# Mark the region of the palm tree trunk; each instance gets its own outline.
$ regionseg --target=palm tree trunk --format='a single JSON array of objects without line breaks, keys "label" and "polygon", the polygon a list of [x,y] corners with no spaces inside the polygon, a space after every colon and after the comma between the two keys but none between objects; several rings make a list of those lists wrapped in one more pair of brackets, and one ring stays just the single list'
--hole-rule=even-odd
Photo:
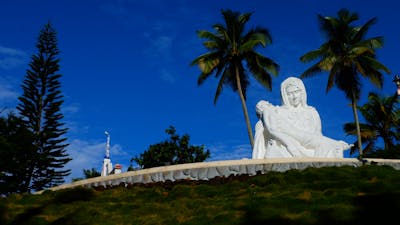
[{"label": "palm tree trunk", "polygon": [[245,99],[243,94],[240,80],[238,67],[236,65],[235,67],[236,79],[238,91],[241,101],[245,119],[247,127],[247,129],[251,146],[251,149],[253,149],[254,145],[253,135],[252,133],[252,129],[249,117]]},{"label": "palm tree trunk", "polygon": [[353,92],[352,105],[353,113],[355,121],[356,126],[357,142],[359,153],[359,158],[362,159],[363,155],[362,145],[361,136],[359,120],[358,116],[357,107],[357,101]]}]

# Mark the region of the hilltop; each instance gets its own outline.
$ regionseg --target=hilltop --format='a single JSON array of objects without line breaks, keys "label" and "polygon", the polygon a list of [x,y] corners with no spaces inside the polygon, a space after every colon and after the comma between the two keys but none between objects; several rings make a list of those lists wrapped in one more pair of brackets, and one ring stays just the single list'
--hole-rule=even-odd
[{"label": "hilltop", "polygon": [[0,224],[7,224],[141,224],[264,224],[380,224],[397,219],[397,214],[400,209],[400,171],[388,166],[370,165],[359,167],[344,166],[338,167],[308,168],[304,170],[291,170],[284,172],[271,172],[262,175],[250,176],[243,175],[224,178],[215,178],[208,181],[190,181],[168,182],[149,184],[138,184],[108,189],[83,188],[81,187],[56,191],[46,191],[40,195],[14,195],[0,199]]}]

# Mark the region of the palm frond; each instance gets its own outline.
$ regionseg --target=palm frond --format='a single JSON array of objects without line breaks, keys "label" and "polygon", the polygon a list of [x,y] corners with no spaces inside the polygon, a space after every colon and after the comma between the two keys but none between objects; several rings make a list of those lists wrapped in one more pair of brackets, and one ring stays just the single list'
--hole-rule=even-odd
[{"label": "palm frond", "polygon": [[270,41],[265,34],[259,33],[255,33],[245,39],[242,40],[245,40],[241,44],[238,51],[245,52],[254,50],[255,47],[260,45],[264,47],[268,44],[270,43]]},{"label": "palm frond", "polygon": [[225,83],[226,75],[227,74],[223,73],[218,83],[214,98],[214,105],[216,105],[218,99],[223,89],[224,83]]},{"label": "palm frond", "polygon": [[261,39],[255,39],[253,40],[249,40],[243,44],[239,47],[238,51],[242,52],[246,52],[251,51],[257,46],[260,45],[265,46],[265,42]]},{"label": "palm frond", "polygon": [[337,63],[338,59],[334,56],[330,56],[332,57],[324,57],[319,61],[318,65],[322,70],[327,71],[332,70],[333,67],[338,65],[340,63]]},{"label": "palm frond", "polygon": [[219,42],[211,41],[207,41],[203,42],[203,44],[207,49],[214,50],[218,49],[220,46],[218,43]]},{"label": "palm frond", "polygon": [[[366,142],[373,139],[377,139],[377,133],[374,127],[371,126],[367,124],[360,124],[361,136],[364,140],[364,142]],[[347,135],[348,135],[356,136],[356,126],[354,122],[350,122],[352,123],[346,123],[343,127],[344,130]]]},{"label": "palm frond", "polygon": [[207,71],[211,68],[217,63],[219,62],[220,56],[221,54],[222,53],[213,51],[214,52],[208,52],[199,56],[191,62],[190,66],[198,65],[202,72]]},{"label": "palm frond", "polygon": [[302,73],[300,76],[301,79],[310,77],[317,75],[317,74],[322,72],[322,70],[319,66],[319,62],[313,65]]},{"label": "palm frond", "polygon": [[238,22],[242,24],[243,24],[247,23],[250,19],[250,18],[253,13],[245,13],[241,14],[238,18]]},{"label": "palm frond", "polygon": [[279,65],[273,61],[273,60],[258,53],[254,51],[252,51],[247,54],[245,58],[248,67],[251,72],[258,73],[263,73],[265,72],[272,75],[277,76],[279,72]]},{"label": "palm frond", "polygon": [[371,26],[377,22],[377,18],[375,17],[366,22],[363,26],[359,27],[357,32],[356,33],[355,37],[354,35],[354,40],[360,40],[364,39],[367,33]]},{"label": "palm frond", "polygon": [[213,33],[206,30],[201,30],[197,31],[198,38],[199,37],[205,39],[211,40],[214,41],[219,41],[220,39],[220,37],[219,37]]},{"label": "palm frond", "polygon": [[383,71],[389,74],[392,72],[388,69],[388,68],[373,57],[365,56],[362,57],[364,64],[363,66],[367,66],[373,69],[374,70],[379,71]]},{"label": "palm frond", "polygon": [[365,46],[366,45],[359,45],[361,46],[356,46],[350,49],[349,54],[350,55],[351,55],[355,57],[366,54],[367,53],[372,54],[374,53],[373,49],[370,48]]},{"label": "palm frond", "polygon": [[277,73],[279,68],[280,67],[271,60],[255,53],[246,58],[247,64],[247,66],[255,79],[270,91],[272,88],[272,83],[271,74],[268,72],[271,71],[275,76]]},{"label": "palm frond", "polygon": [[326,93],[334,86],[336,78],[336,74],[338,69],[337,66],[334,66],[329,72],[327,84],[326,89]]},{"label": "palm frond", "polygon": [[337,23],[335,19],[331,17],[327,17],[320,15],[317,16],[320,29],[321,30],[323,34],[325,34],[328,39],[335,36],[335,28]]},{"label": "palm frond", "polygon": [[344,8],[340,9],[337,14],[339,19],[340,20],[345,23],[348,24],[349,24],[359,19],[359,17],[357,13],[351,13],[348,9]]},{"label": "palm frond", "polygon": [[279,72],[280,68],[280,66],[271,59],[267,57],[265,57],[257,53],[254,54],[256,54],[256,58],[260,66],[263,68],[269,73],[275,76],[277,76]]},{"label": "palm frond", "polygon": [[312,51],[308,52],[302,56],[300,57],[300,61],[304,63],[307,63],[313,61],[322,57],[323,57],[323,53],[321,49],[319,49]]},{"label": "palm frond", "polygon": [[382,48],[384,43],[384,38],[381,36],[377,36],[379,37],[375,37],[363,40],[359,40],[358,42],[353,45],[355,46],[363,46],[371,48],[371,49]]},{"label": "palm frond", "polygon": [[[272,43],[272,38],[268,30],[264,28],[258,27],[257,28],[249,30],[242,39],[241,48],[242,51],[250,50],[254,48],[256,46],[260,44],[261,45],[264,47],[267,45]],[[244,47],[248,45],[250,46],[248,47]],[[250,44],[253,43],[255,44]]]}]

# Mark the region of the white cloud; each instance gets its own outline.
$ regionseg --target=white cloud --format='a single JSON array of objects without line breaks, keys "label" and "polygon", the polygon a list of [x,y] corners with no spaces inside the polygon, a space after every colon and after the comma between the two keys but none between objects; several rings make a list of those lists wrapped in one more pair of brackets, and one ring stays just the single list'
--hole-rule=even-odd
[{"label": "white cloud", "polygon": [[230,146],[231,145],[222,144],[221,144],[209,147],[211,153],[211,157],[209,161],[232,160],[239,160],[245,158],[246,158],[250,159],[251,157],[252,151],[249,144],[242,144]]},{"label": "white cloud", "polygon": [[24,52],[20,50],[10,48],[2,46],[0,46],[0,69],[11,69],[19,66],[25,64],[25,63],[27,60],[27,54]]},{"label": "white cloud", "polygon": [[13,78],[11,78],[4,76],[5,77],[0,77],[0,102],[4,105],[3,103],[8,102],[16,102],[17,98],[19,94],[16,90],[15,92],[15,81],[13,81]]},{"label": "white cloud", "polygon": [[15,49],[9,48],[2,46],[0,46],[0,54],[12,56],[24,56],[22,57],[26,56],[26,53],[22,51]]},{"label": "white cloud", "polygon": [[107,3],[99,6],[100,10],[106,13],[107,14],[118,17],[125,16],[129,14],[129,12],[126,7],[121,5],[122,4],[112,3]]},{"label": "white cloud", "polygon": [[158,48],[159,51],[169,50],[171,48],[172,44],[172,38],[167,36],[160,36],[158,37],[157,38],[155,43],[155,47]]},{"label": "white cloud", "polygon": [[147,52],[147,55],[151,57],[156,57],[161,58],[166,61],[169,61],[170,59],[172,46],[173,38],[165,35],[152,34],[146,33],[145,35],[146,37],[147,35],[150,40],[155,40],[150,43],[151,45]]},{"label": "white cloud", "polygon": [[15,91],[11,89],[13,88],[8,85],[3,83],[0,83],[0,101],[4,101],[15,100],[19,94]]},{"label": "white cloud", "polygon": [[79,112],[79,104],[70,104],[72,105],[65,106],[62,108],[63,112],[64,113],[73,114]]},{"label": "white cloud", "polygon": [[24,64],[25,62],[26,61],[22,58],[6,56],[7,57],[0,58],[0,68],[6,70],[14,68]]},{"label": "white cloud", "polygon": [[160,71],[161,75],[161,79],[171,84],[174,84],[176,81],[176,79],[172,74],[165,70],[161,70],[163,71]]},{"label": "white cloud", "polygon": [[[70,144],[67,149],[69,156],[73,159],[66,165],[66,169],[71,169],[71,175],[66,178],[66,182],[70,182],[71,178],[76,178],[83,177],[83,169],[90,169],[94,168],[98,171],[101,172],[103,160],[105,152],[105,142],[91,142],[75,139],[70,142]],[[116,156],[122,156],[129,155],[123,151],[121,145],[112,145],[110,149],[110,153],[111,157]]]}]

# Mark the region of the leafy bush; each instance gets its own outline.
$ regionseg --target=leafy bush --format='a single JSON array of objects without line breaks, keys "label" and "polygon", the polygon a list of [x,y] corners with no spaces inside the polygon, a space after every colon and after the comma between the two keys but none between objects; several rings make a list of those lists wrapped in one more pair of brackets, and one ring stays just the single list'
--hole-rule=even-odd
[{"label": "leafy bush", "polygon": [[190,138],[188,134],[186,134],[181,137],[176,134],[176,129],[172,126],[165,130],[167,134],[170,135],[170,139],[150,146],[147,150],[140,154],[140,156],[136,156],[131,159],[131,162],[135,162],[142,168],[148,168],[169,165],[182,164],[187,163],[202,162],[211,156],[209,150],[204,151],[204,145],[198,146],[189,145]]}]

